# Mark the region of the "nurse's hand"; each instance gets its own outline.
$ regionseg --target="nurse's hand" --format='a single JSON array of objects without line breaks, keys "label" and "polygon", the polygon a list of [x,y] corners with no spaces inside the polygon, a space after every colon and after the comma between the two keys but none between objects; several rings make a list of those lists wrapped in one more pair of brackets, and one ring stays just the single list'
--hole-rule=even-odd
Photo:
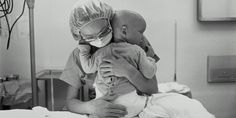
[{"label": "nurse's hand", "polygon": [[129,70],[134,67],[126,60],[122,57],[118,55],[115,56],[117,57],[111,56],[107,56],[103,58],[102,62],[99,67],[100,72],[103,77],[103,78],[107,79],[105,78],[110,78],[112,76],[122,77],[126,77],[127,78],[129,73],[128,69]]},{"label": "nurse's hand", "polygon": [[90,101],[90,105],[92,106],[92,114],[90,115],[94,115],[99,117],[100,118],[118,118],[123,117],[127,114],[126,107],[122,105],[112,103],[111,101],[113,101],[116,97],[117,99],[117,95],[108,95],[104,96],[100,98]]}]

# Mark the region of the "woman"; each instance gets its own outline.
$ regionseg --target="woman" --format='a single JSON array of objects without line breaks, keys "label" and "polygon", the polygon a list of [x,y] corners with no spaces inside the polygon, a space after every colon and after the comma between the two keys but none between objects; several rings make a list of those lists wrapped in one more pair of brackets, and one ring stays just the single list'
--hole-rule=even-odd
[{"label": "woman", "polygon": [[[69,110],[76,113],[85,114],[92,114],[104,118],[114,117],[116,118],[124,116],[127,112],[125,107],[121,105],[117,104],[113,104],[111,101],[115,99],[117,95],[108,95],[98,99],[85,102],[78,100],[77,97],[78,90],[82,85],[80,79],[83,79],[85,77],[88,79],[94,80],[96,73],[94,74],[85,75],[82,69],[80,64],[79,53],[80,53],[78,49],[75,49],[70,56],[63,73],[61,79],[65,81],[71,85],[68,90],[67,99],[67,106]],[[101,33],[102,29],[109,24],[101,18],[105,18],[112,19],[114,13],[111,7],[104,3],[100,1],[94,0],[93,2],[89,1],[79,2],[71,15],[70,22],[71,30],[73,37],[77,40],[82,41],[81,39],[85,38],[88,36],[93,36],[97,38],[102,38]],[[143,75],[134,67],[128,63],[125,59],[121,58],[107,57],[104,62],[100,66],[100,70],[104,77],[112,75],[121,77],[121,76],[125,77],[135,86],[137,90],[141,91],[143,93],[150,95],[158,92],[156,77],[149,80],[143,77]],[[95,49],[90,52],[92,53],[97,49]],[[74,15],[76,11],[76,15]]]}]

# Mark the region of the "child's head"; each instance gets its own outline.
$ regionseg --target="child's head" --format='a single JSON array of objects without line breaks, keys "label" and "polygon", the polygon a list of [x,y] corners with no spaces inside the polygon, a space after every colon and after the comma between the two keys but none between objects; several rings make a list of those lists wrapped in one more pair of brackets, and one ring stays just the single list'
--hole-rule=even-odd
[{"label": "child's head", "polygon": [[121,10],[116,12],[113,18],[111,23],[112,23],[113,32],[114,42],[127,42],[131,44],[135,44],[140,46],[147,54],[148,56],[153,57],[157,62],[159,59],[159,58],[155,53],[152,47],[147,39],[143,34],[146,28],[146,23],[143,17],[139,14],[135,12],[126,10]]},{"label": "child's head", "polygon": [[143,17],[139,14],[138,13],[126,10],[121,10],[116,12],[112,20],[112,25],[114,38],[114,42],[117,42],[124,41],[132,44],[141,45],[143,44],[143,38],[145,38],[143,34],[146,28],[146,23]]}]

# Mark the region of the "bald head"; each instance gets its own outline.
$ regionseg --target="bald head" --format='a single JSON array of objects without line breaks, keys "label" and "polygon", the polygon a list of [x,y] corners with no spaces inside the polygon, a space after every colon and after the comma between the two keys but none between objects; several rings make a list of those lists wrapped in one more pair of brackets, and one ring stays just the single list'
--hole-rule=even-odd
[{"label": "bald head", "polygon": [[112,25],[114,40],[116,42],[124,41],[130,43],[130,44],[134,44],[139,46],[146,52],[148,56],[153,57],[157,62],[159,59],[159,58],[155,53],[147,38],[143,34],[146,28],[146,23],[143,17],[139,14],[135,12],[126,10],[122,10],[115,12],[115,13],[112,20]]},{"label": "bald head", "polygon": [[129,32],[129,30],[134,30],[139,32],[142,33],[145,31],[146,27],[146,23],[143,17],[139,14],[135,12],[127,10],[122,10],[115,12],[115,14],[112,21],[112,26],[114,30],[121,30],[119,29],[125,26],[127,26]]}]

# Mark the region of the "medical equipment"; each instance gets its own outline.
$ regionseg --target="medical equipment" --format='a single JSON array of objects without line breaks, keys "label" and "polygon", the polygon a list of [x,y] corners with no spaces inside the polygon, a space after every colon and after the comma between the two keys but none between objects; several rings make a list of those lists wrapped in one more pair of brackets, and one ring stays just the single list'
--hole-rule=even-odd
[{"label": "medical equipment", "polygon": [[19,75],[15,74],[12,74],[8,75],[0,77],[0,97],[1,99],[0,103],[2,106],[1,110],[2,109],[5,109],[3,110],[14,108],[31,108],[32,106],[31,100],[32,98],[31,83],[28,81],[21,80],[19,79]]},{"label": "medical equipment", "polygon": [[0,18],[6,17],[5,18],[7,24],[8,32],[8,33],[7,49],[9,49],[11,37],[11,34],[14,27],[18,20],[20,19],[24,12],[25,8],[26,0],[24,0],[23,5],[22,11],[21,13],[13,23],[11,27],[10,24],[9,20],[7,16],[12,13],[14,5],[13,2],[13,0],[0,0],[0,4],[1,8],[0,12],[1,12],[4,14],[0,16]]},{"label": "medical equipment", "polygon": [[36,73],[35,62],[35,51],[34,36],[34,6],[35,0],[26,0],[29,10],[29,24],[30,40],[30,54],[31,70],[31,80],[32,84],[31,82],[32,92],[33,102],[33,106],[37,106],[38,103],[37,102],[38,100],[36,92],[37,93]]},{"label": "medical equipment", "polygon": [[175,40],[174,45],[174,82],[178,81],[177,80],[176,73],[177,69],[176,71],[177,67],[177,22],[175,19],[174,30],[174,42]]},{"label": "medical equipment", "polygon": [[[38,85],[38,81],[41,80],[45,81],[45,96],[49,95],[48,94],[48,81],[50,81],[50,87],[51,97],[50,95],[51,101],[51,110],[54,111],[55,107],[54,109],[55,104],[54,106],[55,102],[54,97],[54,79],[59,79],[61,74],[61,70],[42,70],[44,71],[39,71],[41,72],[37,73],[36,78],[36,85]],[[36,93],[37,97],[38,100],[38,93]],[[45,98],[45,101],[47,102],[47,98]],[[48,107],[47,104],[47,103],[46,103],[46,107]],[[37,101],[36,101],[37,103],[39,102]]]}]

